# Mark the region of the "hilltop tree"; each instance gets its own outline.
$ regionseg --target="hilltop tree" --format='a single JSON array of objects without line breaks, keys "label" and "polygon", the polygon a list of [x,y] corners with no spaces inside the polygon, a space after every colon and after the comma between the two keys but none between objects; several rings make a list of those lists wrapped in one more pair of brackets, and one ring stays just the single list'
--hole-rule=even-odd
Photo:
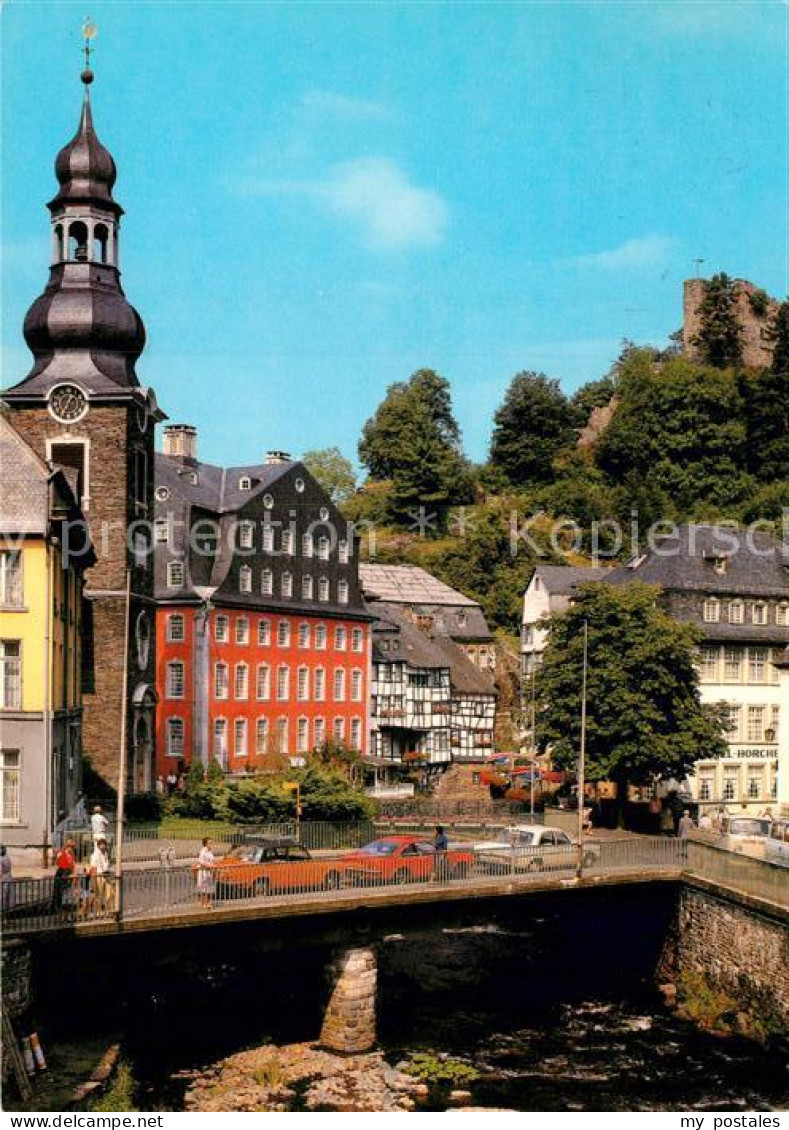
[{"label": "hilltop tree", "polygon": [[570,447],[574,441],[575,410],[563,393],[558,382],[541,373],[531,371],[518,373],[510,383],[503,402],[495,414],[490,453],[490,461],[494,468],[501,470],[511,484],[518,486],[530,483],[545,483],[554,479],[553,462],[559,452]]},{"label": "hilltop tree", "polygon": [[722,710],[701,705],[693,652],[699,635],[691,625],[678,623],[657,605],[658,588],[635,583],[620,588],[601,583],[582,586],[577,600],[568,609],[545,620],[550,630],[549,641],[536,677],[538,743],[543,750],[549,749],[555,765],[575,771],[580,747],[584,623],[588,624],[586,773],[589,781],[612,780],[617,786],[620,821],[630,785],[649,785],[656,778],[685,779],[696,760],[725,754]]},{"label": "hilltop tree", "polygon": [[318,482],[329,494],[333,502],[340,504],[352,495],[356,487],[356,477],[350,460],[343,456],[339,448],[335,446],[329,448],[307,451],[302,458],[302,463]]},{"label": "hilltop tree", "polygon": [[746,413],[748,467],[761,482],[772,483],[778,480],[789,480],[789,302],[784,302],[778,309],[772,327],[774,350],[771,366],[741,380],[741,387]]},{"label": "hilltop tree", "polygon": [[449,382],[432,370],[418,370],[408,381],[392,385],[372,418],[365,424],[359,446],[359,456],[373,480],[389,480],[391,484],[389,495],[390,519],[405,524],[413,521],[413,513],[423,506],[426,512],[437,514],[437,525],[443,525],[449,505],[467,501],[470,495],[470,480],[467,463],[461,451],[460,431],[453,415]]},{"label": "hilltop tree", "polygon": [[658,364],[651,349],[633,350],[620,369],[617,393],[619,401],[616,413],[598,441],[594,456],[598,466],[617,484],[634,482],[671,500],[673,513],[689,514],[700,504],[723,508],[738,503],[748,487],[744,479],[746,433],[742,398],[734,372],[696,364],[679,357]]},{"label": "hilltop tree", "polygon": [[740,294],[738,284],[724,273],[720,273],[704,283],[704,296],[699,308],[700,328],[693,341],[703,362],[719,369],[742,365],[742,329],[737,310],[737,302]]}]

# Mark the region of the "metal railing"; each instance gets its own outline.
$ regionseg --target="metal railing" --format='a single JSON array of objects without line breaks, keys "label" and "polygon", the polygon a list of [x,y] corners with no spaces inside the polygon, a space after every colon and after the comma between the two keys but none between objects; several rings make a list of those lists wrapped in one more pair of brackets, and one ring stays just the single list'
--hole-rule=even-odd
[{"label": "metal railing", "polygon": [[[347,904],[349,894],[365,890],[371,899],[430,887],[432,891],[467,889],[482,895],[488,885],[501,889],[502,878],[521,890],[547,879],[562,885],[578,876],[578,846],[568,843],[511,848],[506,842],[481,844],[452,841],[448,852],[434,853],[428,849],[409,855],[374,855],[350,851],[323,852],[308,859],[245,861],[218,858],[212,870],[200,869],[196,861],[184,862],[164,853],[158,867],[131,867],[122,874],[122,921],[195,916],[210,906],[283,907],[300,901],[331,900]],[[744,856],[699,841],[660,837],[635,836],[623,839],[584,842],[581,876],[602,879],[619,875],[667,877],[698,876],[781,906],[789,906],[789,872],[786,867]],[[115,918],[115,892],[112,884],[83,877],[59,886],[53,878],[17,880],[5,886],[2,916],[6,934],[73,928],[85,922]]]},{"label": "metal railing", "polygon": [[756,858],[726,849],[712,843],[692,839],[687,841],[687,868],[690,873],[783,907],[789,908],[789,868],[781,863]]},{"label": "metal railing", "polygon": [[214,831],[208,824],[185,824],[183,828],[168,828],[164,833],[157,827],[127,828],[124,833],[123,858],[125,863],[159,862],[165,854],[172,860],[183,860],[196,858],[205,836],[215,845],[228,847],[266,838],[293,838],[312,851],[342,850],[359,847],[373,839],[376,833],[374,824],[369,821],[341,822],[301,822],[290,821],[260,825],[239,825]]}]

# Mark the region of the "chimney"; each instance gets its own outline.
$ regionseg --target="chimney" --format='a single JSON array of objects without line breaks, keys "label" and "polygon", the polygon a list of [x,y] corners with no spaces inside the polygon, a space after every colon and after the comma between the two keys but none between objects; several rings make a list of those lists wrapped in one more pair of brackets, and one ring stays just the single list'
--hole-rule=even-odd
[{"label": "chimney", "polygon": [[272,450],[267,452],[265,460],[266,465],[277,465],[289,462],[291,458],[290,453],[283,451]]},{"label": "chimney", "polygon": [[191,460],[197,460],[197,429],[190,425],[168,425],[163,428],[163,453],[167,456]]}]

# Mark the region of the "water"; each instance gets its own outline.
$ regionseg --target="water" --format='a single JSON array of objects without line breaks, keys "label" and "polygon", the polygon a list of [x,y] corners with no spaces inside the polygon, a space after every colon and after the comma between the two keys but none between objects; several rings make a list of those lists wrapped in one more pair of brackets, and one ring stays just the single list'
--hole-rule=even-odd
[{"label": "water", "polygon": [[[416,1050],[466,1060],[480,1073],[472,1089],[474,1105],[529,1111],[580,1110],[784,1110],[789,1108],[789,1075],[786,1045],[768,1050],[740,1038],[714,1036],[667,1012],[655,988],[655,972],[666,931],[675,911],[676,892],[665,884],[658,888],[559,895],[479,908],[434,910],[407,921],[402,911],[393,917],[392,933],[376,933],[379,958],[378,1026],[380,1042],[392,1064]],[[39,997],[38,1030],[48,1044],[106,1032],[108,1040],[119,1037],[141,1087],[142,1109],[181,1110],[187,1075],[246,1048],[316,1039],[325,995],[324,970],[349,921],[237,926],[75,943],[70,953],[41,954],[34,975]],[[359,944],[351,923],[346,944]]]},{"label": "water", "polygon": [[[637,1000],[618,1001],[589,999],[558,1006],[526,1026],[481,1037],[470,1048],[457,1038],[438,1038],[429,1050],[465,1060],[479,1071],[480,1078],[470,1086],[474,1105],[529,1111],[638,1111],[785,1110],[789,1104],[789,1069],[784,1051],[767,1052],[746,1040],[708,1034],[668,1013],[650,993]],[[478,1031],[485,1019],[477,1013],[474,1026]]]}]

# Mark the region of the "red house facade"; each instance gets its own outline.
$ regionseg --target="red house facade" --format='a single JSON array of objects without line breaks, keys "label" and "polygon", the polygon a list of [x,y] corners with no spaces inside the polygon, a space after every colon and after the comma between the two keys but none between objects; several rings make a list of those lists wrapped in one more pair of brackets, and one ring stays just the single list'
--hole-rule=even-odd
[{"label": "red house facade", "polygon": [[223,469],[197,462],[194,429],[171,427],[165,430],[165,453],[156,460],[154,552],[157,606],[157,773],[163,776],[186,767],[195,759],[206,765],[214,758],[229,772],[245,772],[273,755],[296,758],[332,740],[368,753],[371,646],[370,620],[360,591],[353,532],[320,487],[302,465],[277,454],[259,466]]}]

